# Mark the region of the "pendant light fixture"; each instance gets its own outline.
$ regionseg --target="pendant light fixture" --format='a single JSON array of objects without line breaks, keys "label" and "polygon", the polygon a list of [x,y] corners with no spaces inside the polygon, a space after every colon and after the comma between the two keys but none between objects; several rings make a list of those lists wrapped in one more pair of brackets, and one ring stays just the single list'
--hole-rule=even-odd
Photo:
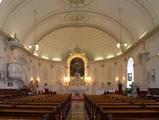
[{"label": "pendant light fixture", "polygon": [[39,45],[37,43],[36,45],[37,39],[36,35],[37,37],[36,33],[37,27],[36,29],[37,20],[36,22],[37,14],[37,10],[35,8],[34,13],[34,25],[33,38],[33,44],[28,46],[28,48],[32,50],[33,54],[35,50],[38,51],[39,49]]},{"label": "pendant light fixture", "polygon": [[122,9],[119,9],[119,25],[120,23],[119,27],[120,25],[119,30],[119,40],[116,45],[117,48],[119,48],[123,49],[123,47],[127,47],[127,44],[125,42],[123,45],[122,40],[122,25],[121,12]]},{"label": "pendant light fixture", "polygon": [[[36,32],[37,28],[36,29],[37,19],[37,10],[35,8],[34,13],[34,42],[37,42]],[[39,50],[39,45],[37,44],[35,44],[35,50]]]},{"label": "pendant light fixture", "polygon": [[116,48],[121,48],[121,9],[119,9],[119,27],[120,25],[119,30],[119,42],[117,42],[116,46],[118,47]]}]

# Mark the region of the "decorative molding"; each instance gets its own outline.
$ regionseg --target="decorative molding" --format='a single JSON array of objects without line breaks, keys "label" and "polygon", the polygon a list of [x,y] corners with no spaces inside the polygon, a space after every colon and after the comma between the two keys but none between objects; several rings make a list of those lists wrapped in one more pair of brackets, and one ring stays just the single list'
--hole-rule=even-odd
[{"label": "decorative molding", "polygon": [[[78,10],[79,14],[85,15],[84,16],[88,15],[88,20],[83,22],[86,22],[81,24],[83,24],[83,26],[90,26],[98,29],[103,31],[107,33],[117,41],[119,41],[119,38],[111,31],[109,31],[105,26],[104,28],[104,23],[99,24],[101,25],[94,23],[89,22],[94,19],[91,18],[94,18],[94,14],[96,16],[98,15],[99,17],[97,18],[107,18],[114,22],[118,24],[121,24],[117,20],[113,18],[113,16],[107,14],[102,11],[84,10],[80,10],[79,12]],[[43,24],[45,24],[52,19],[59,18],[59,16],[62,16],[62,19],[64,16],[64,21],[67,22],[67,23],[63,23],[59,22],[58,24],[56,23],[53,24],[56,25],[51,27],[53,28],[48,30],[39,37],[38,36],[37,43],[43,38],[53,31],[60,28],[70,26],[77,25],[81,22],[78,23],[77,21],[76,23],[74,22],[70,23],[72,22],[70,20],[69,24],[65,17],[68,15],[75,14],[73,15],[77,14],[77,12],[75,13],[74,9],[73,11],[57,11],[45,18],[41,20],[37,23],[37,26],[39,26]],[[30,28],[25,34],[23,39],[23,43],[26,43],[24,42],[28,41],[28,37],[31,35],[34,30],[34,27],[30,27]],[[126,26],[122,25],[122,27],[128,34],[129,32],[130,37],[133,38],[131,33],[130,32],[127,28]],[[85,17],[84,19],[85,21],[87,17]],[[132,41],[134,39],[130,39],[132,43]]]},{"label": "decorative molding", "polygon": [[102,69],[105,65],[103,64],[101,64]]},{"label": "decorative molding", "polygon": [[55,65],[50,65],[51,68],[55,67],[53,66]]},{"label": "decorative molding", "polygon": [[85,4],[86,0],[66,0],[70,3],[68,4],[73,4],[77,5],[81,4]]},{"label": "decorative molding", "polygon": [[144,62],[146,62],[150,59],[149,55],[150,53],[146,51],[138,53],[137,58],[138,56],[138,60],[140,64]]},{"label": "decorative molding", "polygon": [[68,15],[64,16],[64,20],[67,22],[85,22],[89,20],[89,15],[88,14],[78,13],[73,13],[71,14],[66,14]]},{"label": "decorative molding", "polygon": [[114,65],[117,65],[119,63],[115,62],[114,61]]},{"label": "decorative molding", "polygon": [[71,7],[77,7],[77,8],[81,7],[85,7],[91,4],[94,0],[62,0],[63,3],[66,4]]},{"label": "decorative molding", "polygon": [[39,61],[38,66],[41,66],[41,63]]}]

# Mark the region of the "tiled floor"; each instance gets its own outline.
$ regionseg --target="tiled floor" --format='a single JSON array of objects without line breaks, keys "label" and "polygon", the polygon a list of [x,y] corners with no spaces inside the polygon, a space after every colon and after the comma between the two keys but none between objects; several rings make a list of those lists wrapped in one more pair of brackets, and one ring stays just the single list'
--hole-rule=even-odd
[{"label": "tiled floor", "polygon": [[84,108],[83,101],[72,101],[72,106],[71,110],[70,119],[68,120],[88,120],[86,118],[86,114]]}]

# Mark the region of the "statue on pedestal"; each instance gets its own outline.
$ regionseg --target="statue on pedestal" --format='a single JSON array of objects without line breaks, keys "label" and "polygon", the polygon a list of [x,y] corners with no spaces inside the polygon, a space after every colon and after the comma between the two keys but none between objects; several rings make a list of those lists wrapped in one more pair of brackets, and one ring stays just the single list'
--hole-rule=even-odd
[{"label": "statue on pedestal", "polygon": [[134,82],[132,82],[131,86],[130,84],[131,88],[131,96],[136,97],[137,97],[137,84]]}]

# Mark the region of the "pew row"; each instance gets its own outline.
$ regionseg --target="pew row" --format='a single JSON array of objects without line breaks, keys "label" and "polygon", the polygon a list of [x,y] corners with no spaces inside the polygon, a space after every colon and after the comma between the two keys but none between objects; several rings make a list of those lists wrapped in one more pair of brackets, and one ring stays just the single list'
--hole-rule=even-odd
[{"label": "pew row", "polygon": [[37,96],[39,97],[33,96],[27,97],[27,99],[23,98],[21,98],[17,100],[13,99],[9,99],[4,101],[0,101],[0,118],[7,119],[24,119],[29,120],[33,119],[42,120],[65,120],[69,117],[68,116],[71,106],[71,95],[55,95],[51,96]]},{"label": "pew row", "polygon": [[[88,115],[89,120],[142,120],[140,119],[147,120],[158,120],[159,118],[159,104],[153,100],[141,100],[137,98],[133,98],[125,97],[121,96],[121,100],[118,95],[116,100],[116,97],[104,96],[85,95],[84,96],[84,104],[86,111]],[[123,100],[124,97],[124,102]]]}]

